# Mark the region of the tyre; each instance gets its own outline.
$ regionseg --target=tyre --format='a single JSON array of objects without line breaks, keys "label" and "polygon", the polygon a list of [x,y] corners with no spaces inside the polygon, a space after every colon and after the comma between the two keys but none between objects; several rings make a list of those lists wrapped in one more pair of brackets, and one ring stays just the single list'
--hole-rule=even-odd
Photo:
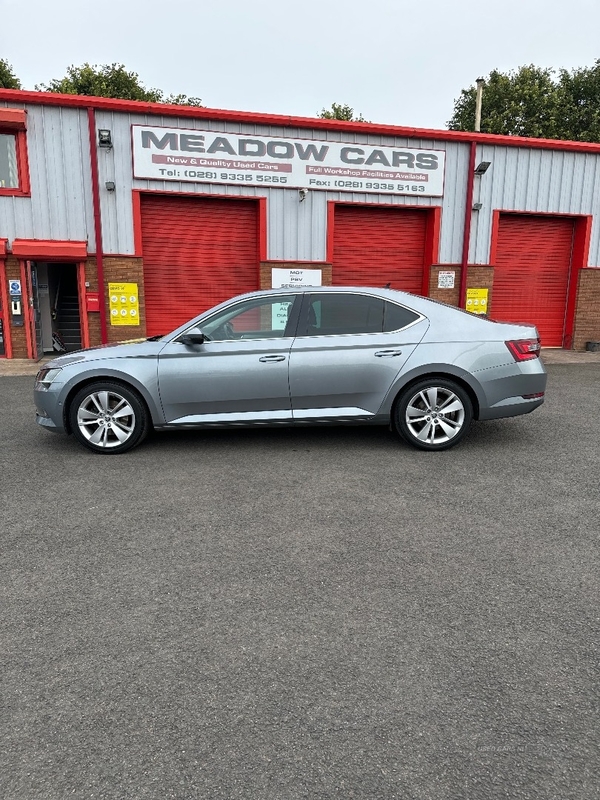
[{"label": "tyre", "polygon": [[130,450],[144,439],[150,426],[149,415],[143,402],[135,391],[121,384],[107,381],[99,381],[83,388],[75,395],[69,409],[69,422],[75,438],[83,445],[94,452],[105,454],[118,454]]},{"label": "tyre", "polygon": [[473,407],[469,396],[463,388],[453,381],[441,378],[423,379],[409,387],[401,394],[395,407],[394,422],[397,432],[410,444],[417,448],[425,450],[445,450],[459,443],[468,432],[473,416]]}]

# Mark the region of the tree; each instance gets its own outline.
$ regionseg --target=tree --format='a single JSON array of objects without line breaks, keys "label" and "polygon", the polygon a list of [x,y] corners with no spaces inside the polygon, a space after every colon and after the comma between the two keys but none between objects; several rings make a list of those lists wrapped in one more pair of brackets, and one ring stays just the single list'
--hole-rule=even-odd
[{"label": "tree", "polygon": [[[482,105],[481,132],[534,137],[559,138],[559,97],[552,70],[540,68],[531,65],[522,67],[515,71],[504,74],[494,69],[484,83]],[[454,114],[448,124],[451,130],[474,130],[476,87],[463,90],[455,103]]]},{"label": "tree", "polygon": [[560,76],[561,103],[562,125],[566,135],[562,137],[580,141],[600,142],[600,58],[592,67],[575,69],[571,72],[561,69]]},{"label": "tree", "polygon": [[86,62],[81,67],[69,66],[66,75],[60,79],[53,79],[47,84],[36,85],[36,90],[67,94],[94,96],[161,103],[170,103],[180,105],[201,106],[201,99],[197,97],[189,97],[183,94],[166,96],[161,89],[147,89],[141,82],[137,73],[128,71],[123,64],[114,63],[110,65],[91,65]]},{"label": "tree", "polygon": [[[600,58],[593,67],[559,71],[528,65],[506,74],[493,69],[486,80],[483,88],[481,132],[518,136],[600,142]],[[453,116],[448,123],[449,130],[474,131],[476,88],[472,86],[463,90],[455,103]]]},{"label": "tree", "polygon": [[334,102],[331,106],[331,109],[325,109],[324,107],[318,115],[318,117],[326,119],[332,119],[346,121],[357,121],[364,122],[366,121],[360,113],[356,116],[354,116],[354,109],[347,105],[338,104]]},{"label": "tree", "polygon": [[21,89],[21,84],[19,80],[15,75],[12,67],[6,59],[0,59],[0,88],[17,89]]}]

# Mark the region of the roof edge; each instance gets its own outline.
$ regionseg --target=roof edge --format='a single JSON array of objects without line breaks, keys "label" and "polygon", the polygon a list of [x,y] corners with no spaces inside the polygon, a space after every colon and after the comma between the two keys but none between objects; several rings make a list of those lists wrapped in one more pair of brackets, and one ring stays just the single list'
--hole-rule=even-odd
[{"label": "roof edge", "polygon": [[470,132],[399,126],[382,123],[341,121],[328,119],[211,108],[125,100],[109,98],[9,89],[0,89],[0,101],[12,103],[70,107],[86,109],[91,108],[98,110],[200,119],[207,119],[284,127],[306,128],[366,133],[424,139],[530,148],[600,153],[600,143],[545,139]]}]

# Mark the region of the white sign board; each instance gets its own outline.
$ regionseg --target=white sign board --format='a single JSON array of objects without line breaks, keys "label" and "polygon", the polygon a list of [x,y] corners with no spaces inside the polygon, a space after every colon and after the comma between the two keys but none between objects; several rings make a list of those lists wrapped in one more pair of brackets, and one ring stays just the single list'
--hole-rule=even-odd
[{"label": "white sign board", "polygon": [[272,271],[272,288],[294,288],[302,286],[322,286],[322,271],[318,269],[290,269],[274,268]]},{"label": "white sign board", "polygon": [[[318,286],[322,285],[322,271],[317,269],[294,269],[274,268],[272,271],[272,288],[295,288],[303,286]],[[272,326],[273,330],[281,330],[285,329],[287,322],[290,303],[286,302],[273,305],[272,310]]]},{"label": "white sign board", "polygon": [[438,274],[438,288],[454,289],[455,284],[455,271],[440,271]]},{"label": "white sign board", "polygon": [[418,196],[443,196],[445,152],[440,150],[428,150],[360,143],[259,136],[200,130],[132,125],[134,177],[151,180],[307,189]]}]

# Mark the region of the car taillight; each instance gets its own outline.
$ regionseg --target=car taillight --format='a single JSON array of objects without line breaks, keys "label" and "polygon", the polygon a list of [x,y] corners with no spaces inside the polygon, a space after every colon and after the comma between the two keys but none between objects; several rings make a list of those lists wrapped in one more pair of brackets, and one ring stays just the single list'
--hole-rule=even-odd
[{"label": "car taillight", "polygon": [[534,339],[526,339],[507,341],[505,343],[515,359],[515,360],[519,362],[538,358],[540,354],[541,344],[539,337]]}]

